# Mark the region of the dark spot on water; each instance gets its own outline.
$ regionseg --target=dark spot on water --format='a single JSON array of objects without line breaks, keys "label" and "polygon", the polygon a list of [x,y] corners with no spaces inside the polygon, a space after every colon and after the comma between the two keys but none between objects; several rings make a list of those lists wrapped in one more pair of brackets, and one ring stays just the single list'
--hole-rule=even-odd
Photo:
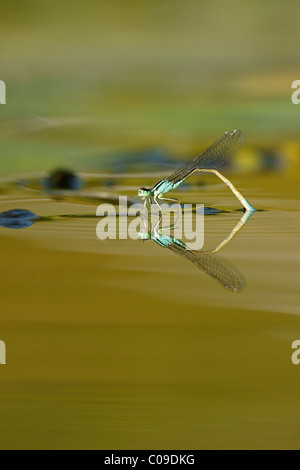
[{"label": "dark spot on water", "polygon": [[208,207],[204,207],[204,215],[212,215],[226,212],[227,211],[217,209],[215,208]]},{"label": "dark spot on water", "polygon": [[40,217],[33,213],[33,212],[21,209],[14,209],[0,213],[0,225],[4,227],[13,229],[26,228],[31,226],[36,220],[40,219]]},{"label": "dark spot on water", "polygon": [[73,172],[69,170],[59,169],[54,171],[45,179],[44,179],[43,183],[46,188],[51,190],[55,189],[76,190],[80,189],[82,185],[82,179]]}]

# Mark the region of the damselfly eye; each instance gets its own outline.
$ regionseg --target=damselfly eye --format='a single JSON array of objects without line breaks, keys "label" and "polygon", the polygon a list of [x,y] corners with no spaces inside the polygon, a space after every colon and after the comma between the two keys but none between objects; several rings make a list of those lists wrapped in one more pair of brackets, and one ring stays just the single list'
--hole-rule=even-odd
[{"label": "damselfly eye", "polygon": [[142,197],[146,197],[150,195],[150,190],[147,188],[140,188],[138,192],[138,196]]}]

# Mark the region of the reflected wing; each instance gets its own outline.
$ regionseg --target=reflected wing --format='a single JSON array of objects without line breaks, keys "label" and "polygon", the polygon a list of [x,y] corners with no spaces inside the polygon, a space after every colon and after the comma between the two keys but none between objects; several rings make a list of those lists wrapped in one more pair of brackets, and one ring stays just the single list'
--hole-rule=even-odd
[{"label": "reflected wing", "polygon": [[183,246],[174,243],[167,246],[167,248],[192,262],[200,269],[218,282],[226,289],[232,292],[236,293],[242,290],[242,288],[246,285],[246,281],[244,277],[231,262],[221,257],[214,254],[202,253],[194,252],[184,248]]},{"label": "reflected wing", "polygon": [[214,254],[198,254],[193,261],[194,264],[209,275],[211,277],[218,281],[224,288],[233,292],[239,292],[245,286],[246,282],[244,277],[230,261]]}]

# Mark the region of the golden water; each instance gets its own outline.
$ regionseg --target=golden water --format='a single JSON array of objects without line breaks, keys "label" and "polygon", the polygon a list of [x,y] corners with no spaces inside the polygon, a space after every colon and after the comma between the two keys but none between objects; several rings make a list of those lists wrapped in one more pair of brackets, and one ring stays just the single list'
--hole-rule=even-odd
[{"label": "golden water", "polygon": [[[99,240],[96,235],[96,205],[71,195],[58,200],[41,191],[11,187],[1,194],[0,211],[19,208],[30,210],[41,216],[90,214],[92,217],[60,218],[38,221],[28,228],[16,230],[0,227],[1,245],[1,338],[7,346],[7,366],[1,366],[0,388],[1,448],[108,448],[113,449],[158,448],[300,448],[299,367],[291,363],[291,342],[300,338],[299,243],[299,201],[297,197],[297,185],[277,177],[261,177],[257,180],[238,179],[236,183],[254,206],[265,210],[253,214],[246,225],[220,253],[242,273],[248,284],[239,294],[230,293],[190,262],[149,240]],[[214,248],[230,233],[242,215],[238,202],[222,184],[179,193],[182,200],[198,202],[229,211],[205,217],[205,249]],[[141,180],[128,187],[109,189],[109,194],[134,194]],[[96,201],[97,188],[92,191]]]}]

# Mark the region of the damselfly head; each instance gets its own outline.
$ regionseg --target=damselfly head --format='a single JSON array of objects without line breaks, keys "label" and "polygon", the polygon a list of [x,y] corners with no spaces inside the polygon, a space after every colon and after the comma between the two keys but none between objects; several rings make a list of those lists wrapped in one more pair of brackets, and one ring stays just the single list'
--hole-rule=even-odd
[{"label": "damselfly head", "polygon": [[147,188],[143,188],[145,187],[141,188],[140,188],[138,192],[138,196],[143,198],[144,199],[145,199],[151,196],[151,189]]},{"label": "damselfly head", "polygon": [[142,240],[147,240],[151,239],[151,233],[145,232],[139,232],[138,234],[138,238]]}]

